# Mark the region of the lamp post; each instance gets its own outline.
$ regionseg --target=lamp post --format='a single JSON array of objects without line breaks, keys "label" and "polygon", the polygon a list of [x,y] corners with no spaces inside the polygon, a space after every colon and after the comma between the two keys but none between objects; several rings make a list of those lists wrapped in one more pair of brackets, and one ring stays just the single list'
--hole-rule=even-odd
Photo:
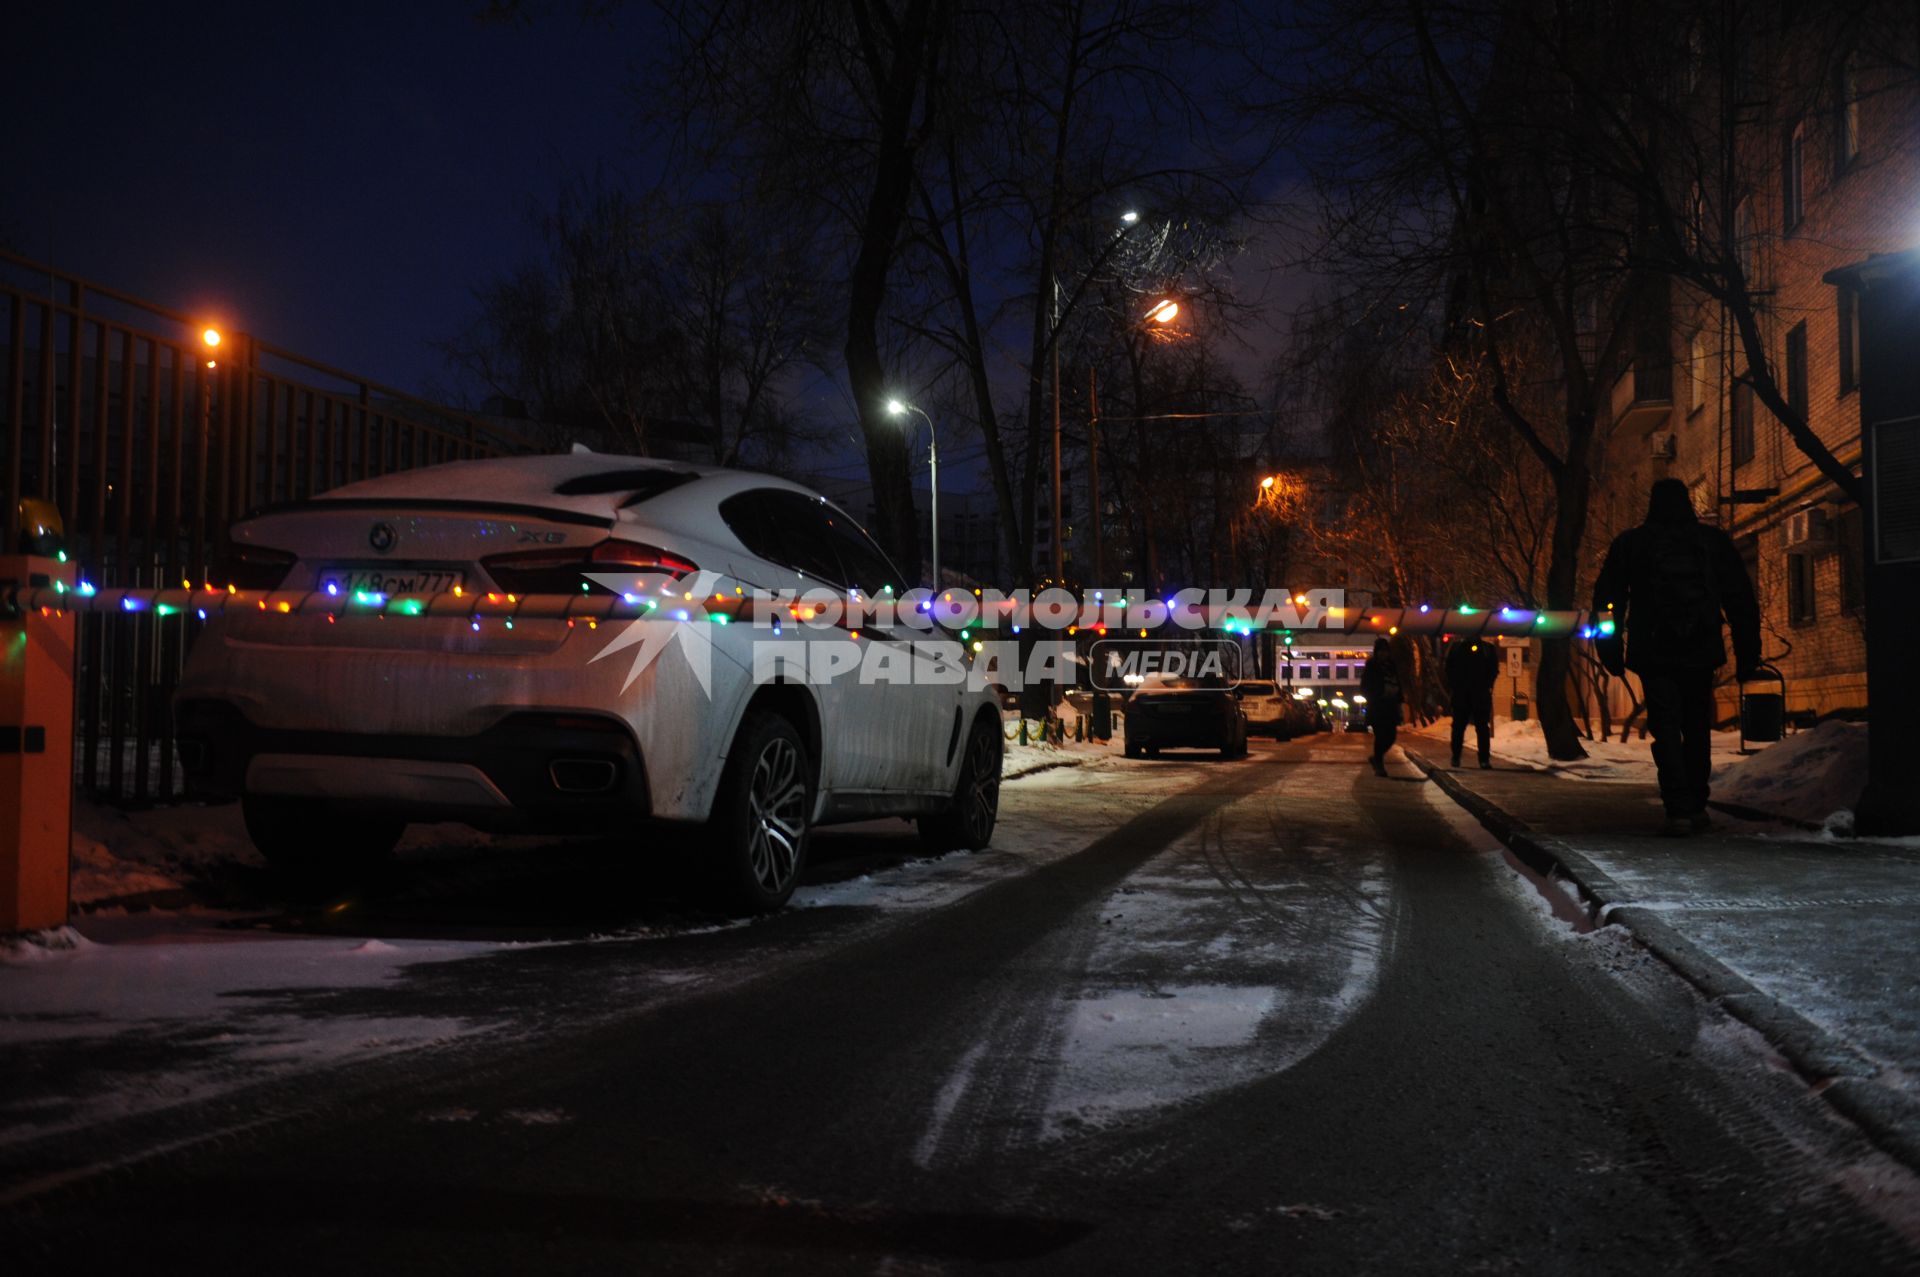
[{"label": "lamp post", "polygon": [[1057,581],[1064,578],[1064,529],[1062,523],[1061,402],[1059,356],[1059,338],[1061,327],[1086,284],[1120,245],[1140,220],[1140,213],[1128,209],[1119,219],[1121,224],[1083,278],[1064,311],[1059,308],[1059,277],[1053,276],[1053,312],[1048,344],[1050,349],[1053,423],[1051,507],[1052,523],[1052,576]]},{"label": "lamp post", "polygon": [[932,580],[932,588],[936,596],[940,589],[940,572],[938,506],[938,475],[937,432],[931,419],[922,409],[898,399],[890,399],[885,406],[889,416],[900,417],[910,412],[917,412],[928,425],[929,435],[931,501],[930,505]]},{"label": "lamp post", "polygon": [[[1094,558],[1094,578],[1097,586],[1103,588],[1106,583],[1105,578],[1102,514],[1099,480],[1097,431],[1099,420],[1097,380],[1097,369],[1089,367],[1089,420],[1088,424],[1089,476]],[[1133,327],[1145,325],[1165,325],[1179,314],[1179,303],[1169,297],[1157,301]],[[1056,384],[1055,475],[1056,492],[1059,484],[1057,393]],[[1058,521],[1056,516],[1056,549],[1058,546]]]}]

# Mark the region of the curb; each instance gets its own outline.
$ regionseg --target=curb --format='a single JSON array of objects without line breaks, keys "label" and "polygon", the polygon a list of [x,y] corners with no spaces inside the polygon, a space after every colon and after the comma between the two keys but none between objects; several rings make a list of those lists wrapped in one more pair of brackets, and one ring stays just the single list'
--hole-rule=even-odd
[{"label": "curb", "polygon": [[1697,988],[1707,1000],[1760,1033],[1831,1106],[1857,1124],[1874,1144],[1912,1169],[1920,1170],[1920,1101],[1877,1080],[1882,1069],[1850,1045],[1759,988],[1696,945],[1656,911],[1625,903],[1626,893],[1605,872],[1569,844],[1537,832],[1493,802],[1468,788],[1447,770],[1409,749],[1402,749],[1408,759],[1533,870],[1574,882],[1596,925],[1619,922],[1660,959]]},{"label": "curb", "polygon": [[1002,783],[1031,776],[1056,769],[1082,766],[1099,755],[1051,759],[1038,762],[1034,765],[1012,773],[1003,772],[1001,778]]}]

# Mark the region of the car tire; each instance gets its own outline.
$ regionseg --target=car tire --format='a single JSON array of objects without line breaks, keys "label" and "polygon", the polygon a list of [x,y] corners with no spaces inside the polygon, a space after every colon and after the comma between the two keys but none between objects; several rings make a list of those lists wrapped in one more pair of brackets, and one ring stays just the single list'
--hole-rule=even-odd
[{"label": "car tire", "polygon": [[716,796],[708,830],[718,845],[713,866],[717,901],[727,910],[748,913],[770,913],[786,904],[804,870],[815,796],[812,767],[801,735],[786,717],[767,711],[751,711],[743,721],[729,753]]},{"label": "car tire", "polygon": [[1158,746],[1147,745],[1142,747],[1147,758],[1152,759],[1158,759],[1160,751]]},{"label": "car tire", "polygon": [[406,826],[400,819],[347,815],[323,800],[248,793],[241,801],[243,822],[250,841],[263,858],[276,869],[306,878],[349,879],[370,874],[388,861]]},{"label": "car tire", "polygon": [[1142,747],[1136,742],[1130,740],[1125,742],[1124,747],[1124,751],[1125,757],[1132,759],[1141,757],[1142,751]]},{"label": "car tire", "polygon": [[917,826],[921,840],[931,851],[942,852],[982,849],[989,845],[996,822],[1002,759],[1002,739],[992,723],[981,718],[968,737],[953,795],[947,809],[918,817]]}]

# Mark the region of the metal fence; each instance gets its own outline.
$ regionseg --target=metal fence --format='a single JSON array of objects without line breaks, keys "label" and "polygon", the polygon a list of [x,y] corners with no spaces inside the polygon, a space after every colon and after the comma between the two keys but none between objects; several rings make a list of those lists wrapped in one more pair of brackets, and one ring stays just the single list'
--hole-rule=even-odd
[{"label": "metal fence", "polygon": [[[527,440],[477,417],[425,402],[239,333],[221,333],[218,345],[209,344],[197,319],[0,251],[0,465],[7,549],[17,543],[17,503],[30,495],[53,501],[65,519],[68,551],[86,579],[108,586],[147,587],[206,580],[230,524],[248,510],[310,496],[353,480],[445,461],[535,450]],[[171,691],[199,624],[186,618],[83,616],[76,670],[76,780],[92,796],[139,801],[174,797],[178,786],[170,724]]]}]

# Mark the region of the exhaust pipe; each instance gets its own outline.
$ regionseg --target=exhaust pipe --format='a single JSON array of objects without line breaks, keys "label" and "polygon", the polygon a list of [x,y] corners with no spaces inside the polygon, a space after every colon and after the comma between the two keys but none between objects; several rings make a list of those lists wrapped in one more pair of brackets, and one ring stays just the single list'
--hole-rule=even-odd
[{"label": "exhaust pipe", "polygon": [[549,773],[552,786],[560,792],[574,794],[592,794],[608,792],[615,788],[618,778],[618,764],[612,760],[589,758],[556,758],[550,762]]}]

